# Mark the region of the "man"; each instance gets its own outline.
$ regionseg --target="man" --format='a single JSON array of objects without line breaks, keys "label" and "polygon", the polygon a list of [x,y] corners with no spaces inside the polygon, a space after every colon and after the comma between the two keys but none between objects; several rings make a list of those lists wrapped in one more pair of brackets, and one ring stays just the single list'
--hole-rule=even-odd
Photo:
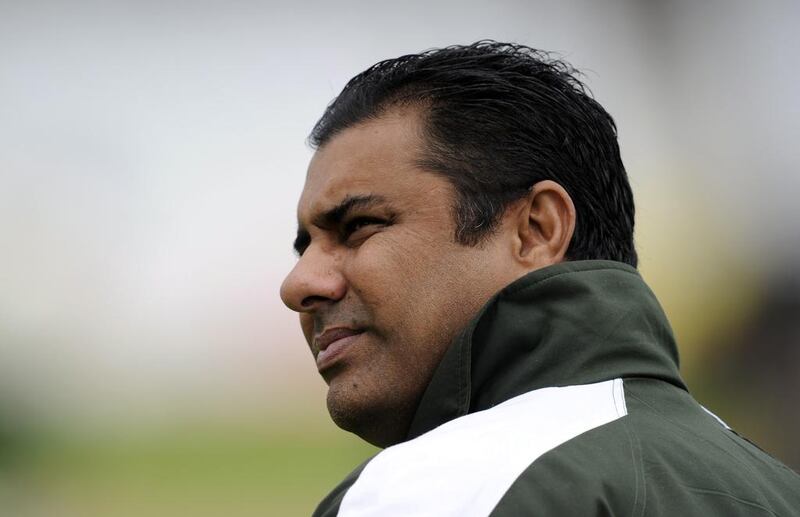
[{"label": "man", "polygon": [[633,241],[634,205],[611,117],[591,98],[568,65],[527,47],[485,41],[382,61],[351,80],[315,126],[310,141],[316,146],[298,208],[297,263],[280,290],[285,304],[296,311],[320,373],[329,386],[327,404],[336,424],[385,449],[348,476],[317,508],[317,516],[718,515],[800,515],[800,480],[796,474],[734,433],[690,396],[678,372],[677,350],[668,323],[656,299],[638,275]]}]

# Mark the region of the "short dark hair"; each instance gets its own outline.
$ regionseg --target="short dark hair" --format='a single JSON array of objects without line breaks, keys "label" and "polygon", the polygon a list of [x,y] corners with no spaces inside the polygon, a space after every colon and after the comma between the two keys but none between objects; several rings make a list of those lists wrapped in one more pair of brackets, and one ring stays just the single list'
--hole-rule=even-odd
[{"label": "short dark hair", "polygon": [[521,45],[483,40],[470,45],[441,48],[379,62],[351,79],[340,94],[331,102],[308,138],[311,145],[319,148],[344,129],[378,117],[395,107],[420,105],[423,116],[426,148],[419,164],[448,178],[458,192],[455,208],[456,242],[474,246],[493,231],[508,205],[524,196],[532,185],[543,180],[553,180],[566,189],[575,204],[577,216],[575,232],[565,257],[570,260],[601,259],[621,261],[636,267],[637,257],[633,241],[634,215],[633,197],[618,147],[616,127],[612,117],[592,97],[572,66],[544,52]]}]

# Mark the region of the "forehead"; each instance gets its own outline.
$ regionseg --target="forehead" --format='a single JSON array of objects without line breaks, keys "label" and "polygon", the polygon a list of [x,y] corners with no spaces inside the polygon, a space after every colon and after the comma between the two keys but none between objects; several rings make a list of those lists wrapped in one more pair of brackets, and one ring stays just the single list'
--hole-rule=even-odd
[{"label": "forehead", "polygon": [[409,110],[396,110],[377,118],[348,128],[339,133],[317,151],[310,163],[303,192],[298,207],[298,217],[302,221],[337,204],[347,196],[360,195],[378,195],[399,203],[412,202],[415,195],[423,188],[427,189],[429,194],[445,196],[450,195],[450,186],[447,181],[434,173],[423,170],[417,163],[422,151],[421,123],[418,114]]}]

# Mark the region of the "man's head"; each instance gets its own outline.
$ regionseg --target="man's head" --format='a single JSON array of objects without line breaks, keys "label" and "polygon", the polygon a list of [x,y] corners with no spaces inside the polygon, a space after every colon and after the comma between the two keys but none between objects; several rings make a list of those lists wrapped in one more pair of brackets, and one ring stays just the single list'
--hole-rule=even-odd
[{"label": "man's head", "polygon": [[613,120],[589,97],[567,66],[525,47],[483,42],[466,47],[453,47],[379,63],[350,81],[316,126],[310,138],[316,147],[298,209],[299,230],[295,246],[301,257],[280,290],[285,304],[300,313],[301,325],[321,373],[329,385],[328,408],[337,424],[382,447],[404,439],[418,402],[446,349],[458,333],[496,291],[530,271],[565,260],[600,258],[636,263],[632,242],[633,202],[617,146]]},{"label": "man's head", "polygon": [[518,45],[484,41],[467,46],[455,46],[379,62],[352,79],[327,109],[310,134],[310,142],[319,148],[345,129],[399,106],[419,106],[424,112],[423,137],[425,144],[418,159],[421,165],[447,178],[456,187],[456,240],[472,245],[491,233],[499,217],[511,201],[521,198],[532,185],[547,178],[563,186],[573,199],[578,215],[575,234],[566,258],[576,260],[603,258],[638,265],[633,240],[634,212],[633,197],[620,156],[615,125],[610,115],[589,96],[570,64],[550,58],[547,53]]}]

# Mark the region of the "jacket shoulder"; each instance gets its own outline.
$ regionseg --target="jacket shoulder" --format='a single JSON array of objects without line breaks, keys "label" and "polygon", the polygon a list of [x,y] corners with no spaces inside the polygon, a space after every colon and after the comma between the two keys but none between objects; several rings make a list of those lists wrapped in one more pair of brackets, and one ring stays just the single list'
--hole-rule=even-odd
[{"label": "jacket shoulder", "polygon": [[517,479],[494,509],[492,516],[547,515],[597,515],[663,516],[680,515],[694,516],[723,515],[732,517],[794,515],[800,507],[800,478],[790,469],[740,437],[696,402],[687,392],[659,381],[625,379],[627,415],[604,426],[588,431],[537,459]]},{"label": "jacket shoulder", "polygon": [[628,427],[628,421],[626,417],[589,431],[540,457],[521,474],[499,502],[490,515],[494,517],[533,515],[551,516],[564,515],[602,516],[621,515],[642,515],[645,502],[645,481],[641,466],[641,451],[636,436]]},{"label": "jacket shoulder", "polygon": [[362,463],[345,477],[318,505],[311,517],[333,517],[337,516],[344,496],[356,481],[365,467],[371,460],[371,458]]}]

